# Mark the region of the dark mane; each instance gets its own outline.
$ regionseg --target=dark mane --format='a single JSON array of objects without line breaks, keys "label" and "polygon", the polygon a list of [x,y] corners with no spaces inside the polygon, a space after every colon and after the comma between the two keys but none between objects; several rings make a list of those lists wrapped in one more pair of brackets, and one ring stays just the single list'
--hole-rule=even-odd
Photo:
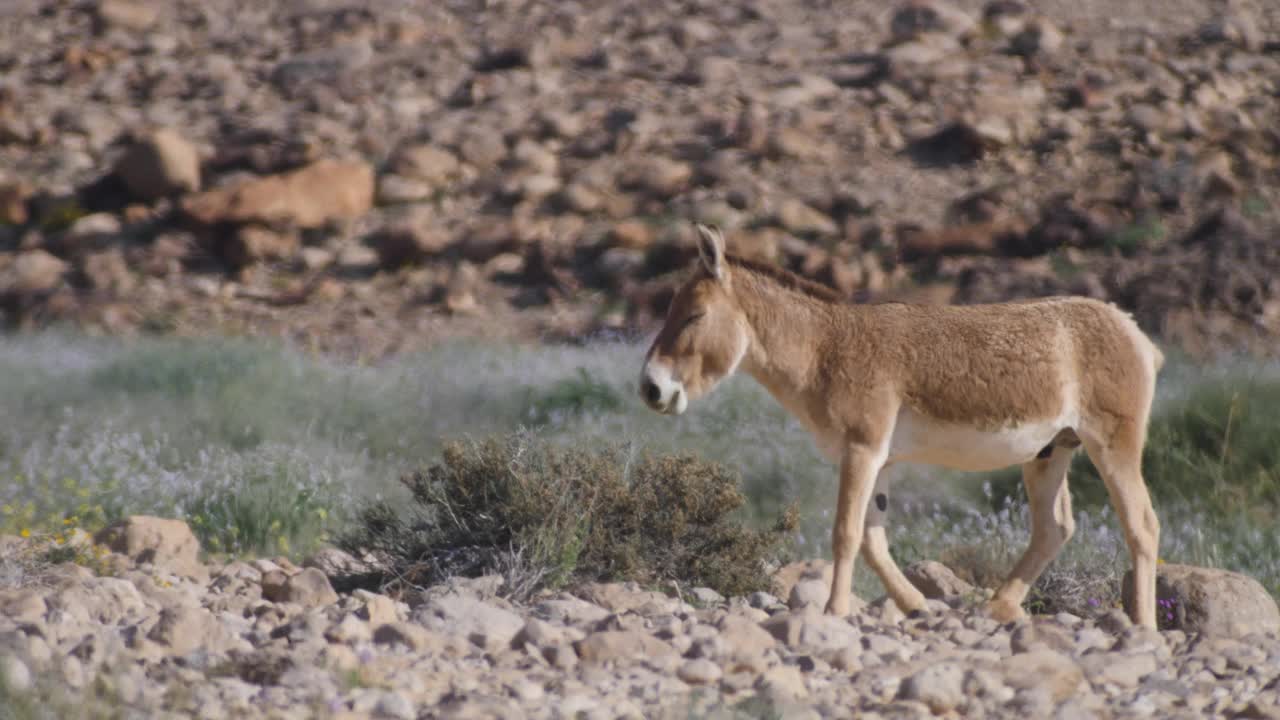
[{"label": "dark mane", "polygon": [[820,283],[809,280],[775,265],[766,264],[727,253],[726,258],[730,267],[744,269],[764,277],[783,287],[828,303],[845,304],[849,301],[833,289]]}]

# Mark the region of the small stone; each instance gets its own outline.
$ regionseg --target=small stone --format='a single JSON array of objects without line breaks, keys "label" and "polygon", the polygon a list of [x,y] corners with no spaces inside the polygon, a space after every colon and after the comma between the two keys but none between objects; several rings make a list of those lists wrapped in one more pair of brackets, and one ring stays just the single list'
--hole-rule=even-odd
[{"label": "small stone", "polygon": [[899,698],[924,702],[934,714],[944,714],[956,708],[965,701],[964,683],[965,671],[961,665],[951,662],[943,662],[926,667],[905,680],[899,688]]},{"label": "small stone", "polygon": [[700,658],[688,661],[681,665],[677,672],[677,676],[686,683],[693,685],[708,685],[717,682],[723,674],[719,666],[709,660]]},{"label": "small stone", "polygon": [[412,145],[401,148],[391,160],[390,167],[393,173],[406,179],[421,181],[429,188],[434,189],[444,187],[459,173],[459,162],[457,157],[447,150],[429,145]]},{"label": "small stone", "polygon": [[412,701],[402,693],[398,691],[385,691],[380,696],[372,713],[377,717],[393,718],[397,720],[413,720],[416,716],[416,710]]},{"label": "small stone", "polygon": [[19,693],[25,692],[32,687],[33,681],[31,673],[27,666],[18,658],[11,656],[2,656],[0,660],[0,686]]},{"label": "small stone", "polygon": [[42,249],[33,249],[18,254],[8,268],[0,269],[0,293],[37,293],[50,291],[58,287],[69,269],[69,264]]},{"label": "small stone", "polygon": [[717,605],[725,602],[725,597],[713,589],[705,587],[698,587],[691,590],[691,595],[700,603],[704,605]]},{"label": "small stone", "polygon": [[765,697],[777,705],[787,704],[802,699],[808,695],[808,690],[805,684],[803,675],[798,667],[788,665],[772,668],[761,675],[755,684],[756,689]]},{"label": "small stone", "polygon": [[201,170],[198,150],[179,132],[170,128],[161,128],[137,138],[121,157],[114,170],[136,198],[143,201],[150,201],[177,194],[199,191],[201,186]]},{"label": "small stone", "polygon": [[835,222],[829,216],[797,199],[788,198],[779,205],[777,212],[777,219],[780,226],[791,233],[798,235],[808,235],[831,236],[836,234],[839,228]]},{"label": "small stone", "polygon": [[1035,650],[1030,652],[1004,658],[1000,663],[1005,683],[1015,690],[1039,689],[1045,691],[1053,702],[1060,702],[1073,695],[1084,680],[1084,676],[1079,666],[1069,658],[1051,650]]},{"label": "small stone", "polygon": [[338,598],[324,573],[316,568],[306,568],[291,577],[284,583],[281,596],[278,602],[289,602],[296,603],[304,607],[318,607],[332,604],[337,602]]},{"label": "small stone", "polygon": [[973,586],[957,577],[948,567],[941,563],[934,561],[920,561],[907,566],[903,571],[908,580],[929,599],[942,599],[953,596],[962,596],[971,594],[974,590]]},{"label": "small stone", "polygon": [[693,174],[692,168],[688,164],[659,156],[653,156],[636,161],[625,169],[620,179],[620,185],[625,189],[638,190],[659,198],[670,198],[685,189]]},{"label": "small stone", "polygon": [[808,609],[822,611],[830,595],[830,586],[826,581],[819,579],[806,579],[798,582],[794,585],[788,598],[788,608],[794,611]]},{"label": "small stone", "polygon": [[645,632],[637,630],[599,631],[574,644],[583,663],[604,663],[627,659],[639,660],[659,658],[674,654],[674,649],[668,644]]},{"label": "small stone", "polygon": [[158,21],[158,13],[152,2],[145,0],[99,0],[95,9],[95,18],[100,27],[115,27],[135,31],[148,30]]}]

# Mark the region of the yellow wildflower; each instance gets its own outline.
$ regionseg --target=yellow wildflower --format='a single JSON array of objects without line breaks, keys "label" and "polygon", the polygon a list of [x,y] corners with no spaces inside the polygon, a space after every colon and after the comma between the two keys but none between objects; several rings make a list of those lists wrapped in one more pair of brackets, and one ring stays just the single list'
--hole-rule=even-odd
[{"label": "yellow wildflower", "polygon": [[19,534],[22,538],[30,538],[32,532],[27,528],[22,528]]}]

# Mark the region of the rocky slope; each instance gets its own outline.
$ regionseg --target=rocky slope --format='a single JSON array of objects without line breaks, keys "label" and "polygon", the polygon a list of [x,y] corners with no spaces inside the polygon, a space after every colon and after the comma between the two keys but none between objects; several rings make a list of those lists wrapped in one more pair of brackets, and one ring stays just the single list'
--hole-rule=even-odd
[{"label": "rocky slope", "polygon": [[1278,103],[1280,8],[1267,2],[1016,2],[804,3],[779,0],[651,0],[638,7],[619,3],[299,0],[285,3],[9,0],[0,9],[0,309],[10,327],[69,320],[100,331],[265,332],[370,355],[423,344],[455,332],[575,334],[599,328],[650,329],[691,253],[689,218],[724,224],[740,253],[775,261],[834,286],[852,299],[903,298],[964,303],[1067,291],[1110,298],[1135,311],[1146,328],[1195,352],[1243,346],[1273,352],[1280,318]]},{"label": "rocky slope", "polygon": [[[1178,602],[1187,606],[1161,623],[1179,627],[1156,632],[1133,627],[1119,608],[1089,620],[1065,614],[1000,625],[974,609],[980,595],[934,562],[911,568],[912,580],[933,597],[930,613],[907,619],[882,599],[844,619],[820,614],[828,585],[818,564],[788,566],[774,575],[787,605],[766,592],[728,600],[703,587],[676,597],[623,584],[590,584],[570,593],[544,593],[519,606],[501,599],[501,577],[460,580],[395,599],[365,590],[336,594],[327,575],[342,576],[358,562],[336,550],[325,550],[297,567],[283,559],[201,565],[194,536],[182,522],[135,516],[96,535],[72,538],[106,575],[69,562],[0,591],[0,666],[12,708],[35,696],[44,708],[82,707],[76,693],[90,693],[102,713],[197,717],[594,718],[758,717],[769,711],[796,718],[821,717],[1280,717],[1280,612],[1259,585],[1234,574],[1199,569],[1178,576],[1196,584],[1162,600],[1162,612]],[[0,558],[10,560],[35,542],[0,537]]]}]

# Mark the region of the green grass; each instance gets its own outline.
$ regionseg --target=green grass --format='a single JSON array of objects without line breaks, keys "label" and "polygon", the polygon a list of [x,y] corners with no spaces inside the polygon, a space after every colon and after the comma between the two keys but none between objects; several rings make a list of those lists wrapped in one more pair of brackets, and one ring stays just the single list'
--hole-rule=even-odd
[{"label": "green grass", "polygon": [[[446,442],[511,433],[531,426],[550,445],[595,449],[626,442],[639,453],[692,454],[735,472],[747,503],[732,516],[764,529],[791,503],[801,509],[793,545],[802,557],[828,556],[836,473],[801,427],[748,377],[732,378],[680,418],[647,411],[634,392],[644,346],[620,341],[577,347],[458,343],[372,367],[344,364],[264,341],[153,339],[126,341],[47,333],[7,337],[0,345],[0,417],[21,419],[0,425],[0,533],[58,531],[70,517],[89,531],[123,515],[141,512],[186,518],[209,550],[237,554],[302,554],[350,529],[355,510],[374,498],[401,504],[410,497],[400,477],[438,463]],[[1164,530],[1160,552],[1166,561],[1220,566],[1249,573],[1280,594],[1280,547],[1275,533],[1280,479],[1280,367],[1237,362],[1201,369],[1175,357],[1163,372],[1144,467]],[[989,573],[1004,573],[1027,542],[1025,509],[1018,501],[1017,471],[971,475],[906,465],[896,469],[890,529],[893,553],[902,561],[927,558],[987,564]],[[1114,584],[1129,561],[1100,481],[1081,452],[1070,479],[1080,528],[1040,589],[1046,605]],[[856,587],[863,596],[879,594],[879,585],[860,563]]]}]

